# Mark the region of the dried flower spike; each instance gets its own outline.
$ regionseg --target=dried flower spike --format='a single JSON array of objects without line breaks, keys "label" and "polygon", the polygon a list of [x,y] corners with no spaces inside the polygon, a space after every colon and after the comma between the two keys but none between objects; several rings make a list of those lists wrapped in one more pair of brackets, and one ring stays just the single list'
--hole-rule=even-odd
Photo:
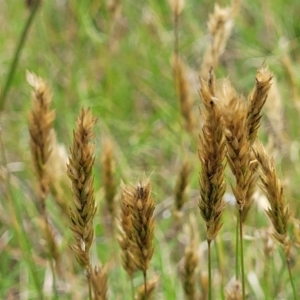
[{"label": "dried flower spike", "polygon": [[70,150],[71,154],[69,160],[68,169],[67,173],[72,182],[73,201],[73,205],[70,209],[70,214],[71,222],[70,227],[73,233],[76,243],[71,247],[75,254],[76,258],[81,266],[86,269],[90,269],[90,263],[89,250],[93,241],[94,234],[93,221],[96,209],[93,182],[94,180],[92,170],[94,162],[94,145],[90,143],[94,138],[94,134],[93,130],[96,120],[92,115],[90,109],[82,109],[77,121],[75,130],[73,133],[73,144]]},{"label": "dried flower spike", "polygon": [[115,216],[115,204],[116,186],[114,176],[114,168],[113,151],[113,147],[111,142],[108,138],[104,140],[104,144],[103,146],[104,148],[102,156],[102,169],[103,167],[102,175],[102,179],[105,195],[106,204],[110,215],[112,220],[114,220]]},{"label": "dried flower spike", "polygon": [[108,284],[107,285],[108,277],[108,271],[106,266],[102,267],[100,266],[94,266],[96,267],[92,268],[89,276],[91,277],[91,282],[94,295],[94,300],[107,300],[107,296]]},{"label": "dried flower spike", "polygon": [[122,183],[122,191],[123,189],[122,198],[121,208],[120,223],[120,234],[118,240],[120,246],[122,250],[122,264],[124,269],[132,280],[133,273],[137,270],[134,260],[133,256],[135,251],[133,250],[136,246],[133,240],[133,229],[130,206],[126,203],[126,193],[123,192],[126,190],[126,186]]},{"label": "dried flower spike", "polygon": [[199,157],[202,168],[199,179],[200,189],[200,193],[199,206],[201,215],[206,223],[207,231],[207,240],[212,241],[218,233],[222,225],[220,219],[225,206],[223,198],[226,188],[224,173],[224,161],[226,154],[226,147],[225,138],[223,134],[223,122],[221,114],[215,103],[215,91],[213,75],[210,72],[210,77],[208,82],[203,81],[202,79],[200,93],[204,105],[204,109],[201,112],[203,119],[202,135],[200,135]]},{"label": "dried flower spike", "polygon": [[33,164],[38,182],[38,196],[42,211],[44,211],[45,204],[45,200],[49,192],[49,188],[50,178],[47,171],[47,164],[51,151],[51,139],[53,128],[53,124],[55,117],[55,111],[50,108],[52,100],[52,96],[49,88],[43,80],[32,73],[27,72],[27,81],[34,89],[32,96],[32,109],[29,115],[30,148],[33,160]]},{"label": "dried flower spike", "polygon": [[266,153],[261,143],[257,141],[253,150],[261,168],[261,174],[260,176],[262,184],[260,186],[262,190],[268,199],[270,204],[270,208],[266,211],[274,227],[276,232],[273,236],[281,243],[286,245],[287,239],[287,227],[289,219],[291,214],[287,204],[286,203],[281,182],[277,177],[275,168],[274,161],[269,158]]},{"label": "dried flower spike", "polygon": [[124,204],[130,208],[132,224],[133,228],[132,232],[134,245],[135,244],[133,256],[136,267],[143,272],[144,278],[145,291],[147,292],[146,283],[146,273],[149,267],[151,258],[152,258],[154,250],[153,242],[154,234],[154,221],[153,214],[155,206],[153,198],[151,196],[151,186],[149,180],[145,179],[140,181],[136,187],[130,186],[124,186],[122,190],[123,195],[124,199]]}]

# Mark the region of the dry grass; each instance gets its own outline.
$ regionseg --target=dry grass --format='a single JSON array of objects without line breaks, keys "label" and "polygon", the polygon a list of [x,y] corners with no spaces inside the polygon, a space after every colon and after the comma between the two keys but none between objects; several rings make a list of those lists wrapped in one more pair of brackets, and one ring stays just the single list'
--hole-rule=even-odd
[{"label": "dry grass", "polygon": [[55,111],[50,108],[52,100],[52,96],[49,88],[43,80],[32,73],[28,72],[27,75],[27,79],[29,83],[34,89],[32,97],[33,98],[32,105],[32,109],[29,115],[30,148],[31,150],[33,164],[38,183],[38,196],[42,212],[44,212],[46,198],[49,192],[50,177],[48,173],[47,166],[48,161],[51,154],[51,136],[53,128],[53,124],[55,117]]},{"label": "dry grass", "polygon": [[[168,6],[159,2],[129,4],[125,1],[113,0],[105,2],[94,1],[87,7],[71,3],[67,11],[71,13],[68,21],[78,25],[67,32],[70,42],[85,35],[96,44],[70,53],[64,52],[66,69],[58,72],[59,83],[55,88],[61,100],[60,92],[72,82],[63,72],[69,72],[69,60],[79,60],[82,52],[91,56],[94,69],[83,76],[76,70],[76,88],[70,84],[66,103],[57,105],[58,121],[51,107],[52,95],[46,83],[35,75],[28,73],[28,79],[33,88],[33,103],[29,117],[30,149],[37,187],[33,192],[25,177],[28,143],[18,171],[12,151],[8,163],[1,156],[0,188],[5,200],[0,203],[0,251],[2,255],[0,275],[5,277],[0,295],[10,299],[48,298],[101,300],[130,298],[130,286],[132,299],[232,299],[277,298],[298,299],[293,280],[299,285],[299,259],[300,235],[297,205],[290,209],[282,190],[298,184],[292,163],[299,160],[299,143],[296,139],[290,144],[284,131],[294,119],[284,121],[284,112],[299,106],[299,102],[286,104],[280,96],[283,81],[290,87],[292,96],[298,97],[296,73],[292,54],[280,55],[288,77],[277,82],[275,76],[264,66],[257,71],[254,87],[246,100],[236,92],[227,79],[216,81],[213,72],[230,77],[235,86],[247,90],[251,85],[249,72],[240,78],[241,72],[262,64],[256,60],[265,53],[255,53],[255,66],[249,56],[242,67],[239,61],[234,69],[235,59],[244,59],[243,41],[239,40],[239,26],[230,41],[234,21],[240,10],[241,1],[232,1],[231,7],[223,8],[217,5],[209,17],[208,28],[211,40],[206,46],[200,73],[200,117],[195,118],[193,92],[199,85],[193,86],[188,74],[201,46],[192,37],[186,38],[184,30],[190,30],[193,34],[199,32],[199,19],[191,25],[190,18],[196,12],[183,0],[170,0],[169,19],[164,19]],[[275,169],[275,163],[257,140],[260,126],[265,135],[269,134],[280,151],[276,154],[283,162],[282,167],[290,179],[280,182]],[[66,167],[66,150],[57,140],[63,139],[73,113],[65,109],[60,112],[61,107],[79,109],[83,100],[94,109],[82,109],[77,119],[69,160]],[[259,175],[261,180],[260,186],[270,203],[265,213],[258,201],[253,202]],[[234,222],[236,215],[226,200],[233,195],[225,183],[233,179],[236,183],[231,186],[238,207],[240,224]],[[125,182],[131,177],[138,177],[143,171],[147,174],[153,173],[151,181],[145,177],[135,185],[116,184],[116,177],[120,175]],[[238,22],[248,24],[253,17],[252,4],[244,2]],[[130,12],[141,15],[141,26],[134,37]],[[114,143],[94,134],[97,113],[102,121],[97,128],[107,136],[114,136]],[[140,59],[138,69],[128,73],[120,68],[122,58],[131,67]],[[19,117],[18,102],[9,113],[2,115],[3,120]],[[119,216],[118,230],[109,230],[105,225],[107,216],[115,226],[114,220]],[[300,193],[296,189],[286,192],[291,206]],[[101,159],[97,157],[93,140],[102,140]],[[105,204],[102,214],[96,215],[97,203],[101,203],[103,197]],[[94,192],[94,168],[103,172],[95,181],[98,193]],[[171,21],[174,17],[174,49],[172,49]],[[197,212],[198,207],[203,220],[197,218],[188,223]],[[87,276],[89,293],[85,287],[82,268]],[[179,107],[176,103],[172,78],[175,82]],[[269,123],[266,127],[263,111],[265,106]],[[44,253],[51,257],[51,273]],[[172,51],[174,58],[170,69],[169,58]],[[248,281],[240,278],[241,273],[248,275]],[[226,172],[226,158],[232,174]],[[99,96],[102,101],[100,105],[93,100]],[[199,135],[198,154],[195,133]],[[234,241],[234,234],[238,238],[240,232],[240,243]],[[276,51],[271,50],[270,64]],[[223,56],[226,47],[232,51]],[[57,128],[57,138],[53,128],[53,122]],[[199,170],[199,186],[195,169]],[[272,222],[274,235],[269,234]],[[289,279],[284,271],[285,265],[289,273]],[[128,77],[133,87],[126,85]],[[73,196],[69,196],[70,182]],[[294,162],[289,156],[293,150]],[[7,270],[13,271],[5,278]],[[140,49],[134,49],[138,41]],[[179,161],[183,165],[176,170]],[[161,53],[155,49],[159,44]],[[197,132],[197,123],[202,125]],[[264,35],[263,30],[256,35]],[[235,258],[236,268],[232,268]],[[89,70],[87,63],[84,70]],[[183,121],[178,121],[179,114]]]},{"label": "dry grass", "polygon": [[262,183],[261,187],[268,199],[270,204],[270,208],[266,211],[274,227],[275,231],[274,236],[281,244],[286,245],[288,244],[287,228],[291,213],[286,202],[283,191],[283,187],[281,182],[278,178],[276,173],[274,161],[269,158],[264,149],[261,143],[255,143],[254,150],[255,156],[259,163],[261,168],[261,173],[260,178]]},{"label": "dry grass", "polygon": [[211,68],[215,69],[218,67],[220,58],[223,53],[225,49],[226,44],[232,31],[234,18],[237,14],[239,10],[241,0],[232,1],[232,7],[221,8],[217,3],[215,6],[214,13],[209,15],[208,28],[209,32],[211,36],[211,41],[203,57],[202,64],[200,70],[200,76],[205,80],[209,79],[208,78],[209,71]]},{"label": "dry grass", "polygon": [[192,96],[190,90],[190,86],[187,77],[184,64],[181,60],[179,56],[174,58],[173,63],[174,74],[175,78],[175,84],[179,102],[180,111],[183,118],[183,126],[188,132],[192,132],[194,130],[196,122],[193,110],[194,105]]},{"label": "dry grass", "polygon": [[[272,83],[273,76],[272,75],[267,68],[262,68],[257,71],[256,79],[256,83],[253,91],[249,94],[247,104],[248,108],[247,117],[248,140],[252,146],[257,137],[257,133],[261,123],[261,118],[262,116],[261,111],[267,99]],[[250,171],[251,175],[243,209],[241,216],[242,223],[244,223],[247,217],[254,200],[254,194],[256,190],[257,172],[256,172],[258,165],[251,150],[250,152],[251,169]]]},{"label": "dry grass", "polygon": [[[54,135],[53,124],[55,117],[55,111],[51,109],[52,97],[50,90],[45,81],[38,77],[33,73],[27,72],[27,82],[33,87],[32,98],[32,109],[29,116],[30,149],[35,173],[37,180],[37,196],[40,213],[41,214],[40,227],[42,229],[43,235],[47,243],[47,249],[50,259],[53,276],[55,267],[57,272],[61,274],[61,267],[60,254],[55,236],[54,231],[50,224],[46,204],[46,199],[50,190],[50,172],[49,160],[52,150],[52,136]],[[56,266],[53,266],[52,260],[54,260]]]},{"label": "dry grass", "polygon": [[138,300],[152,300],[156,299],[155,296],[155,290],[157,287],[158,282],[158,278],[156,276],[148,281],[147,282],[146,287],[147,285],[147,289],[145,291],[145,286],[143,285],[138,288],[135,299]]},{"label": "dry grass", "polygon": [[139,182],[137,186],[130,186],[132,185],[123,186],[122,190],[123,196],[123,202],[130,210],[132,226],[132,240],[134,244],[132,256],[137,269],[141,270],[143,272],[144,280],[144,290],[147,295],[147,273],[154,250],[153,242],[154,234],[154,221],[153,214],[155,206],[154,201],[151,195],[151,186],[148,179],[144,179]]},{"label": "dry grass", "polygon": [[222,225],[220,220],[222,213],[225,208],[225,204],[223,198],[226,188],[224,172],[225,167],[224,163],[226,152],[225,138],[223,132],[223,121],[220,110],[215,103],[215,90],[213,74],[210,71],[210,76],[208,82],[203,81],[202,79],[200,93],[204,107],[201,111],[202,118],[204,123],[200,137],[199,156],[202,168],[199,179],[200,187],[200,195],[199,206],[202,218],[203,218],[206,224],[207,232],[207,239],[210,243],[215,238],[220,230]]},{"label": "dry grass", "polygon": [[90,270],[91,266],[90,256],[89,252],[94,238],[94,234],[93,221],[96,210],[93,182],[94,149],[95,145],[90,143],[94,138],[94,134],[93,130],[96,120],[89,109],[82,109],[76,123],[76,128],[73,133],[73,144],[70,150],[71,154],[69,159],[68,170],[68,175],[72,182],[73,204],[70,210],[70,214],[71,222],[70,227],[73,233],[75,241],[75,244],[71,247],[79,264],[86,270]]},{"label": "dry grass", "polygon": [[107,210],[109,213],[111,219],[111,223],[114,223],[114,220],[116,216],[115,198],[116,194],[115,171],[115,164],[113,156],[113,146],[111,141],[107,138],[104,141],[102,157],[102,184],[104,188],[105,198]]},{"label": "dry grass", "polygon": [[191,166],[189,162],[185,161],[182,165],[177,178],[174,191],[175,195],[175,212],[176,218],[180,219],[180,217],[182,214],[182,209],[186,200],[186,196],[187,198],[186,192],[189,182],[191,170]]},{"label": "dry grass", "polygon": [[136,246],[133,239],[133,228],[130,208],[126,201],[127,197],[126,188],[123,184],[122,188],[123,192],[122,193],[122,202],[121,206],[120,225],[121,225],[119,239],[118,237],[119,244],[122,250],[122,261],[123,267],[129,276],[132,281],[133,273],[137,270],[133,255],[134,255],[134,249]]},{"label": "dry grass", "polygon": [[91,277],[91,282],[94,295],[94,300],[107,300],[108,280],[108,271],[106,266],[103,267],[99,266],[95,266],[95,267],[91,269],[91,272],[89,276]]}]

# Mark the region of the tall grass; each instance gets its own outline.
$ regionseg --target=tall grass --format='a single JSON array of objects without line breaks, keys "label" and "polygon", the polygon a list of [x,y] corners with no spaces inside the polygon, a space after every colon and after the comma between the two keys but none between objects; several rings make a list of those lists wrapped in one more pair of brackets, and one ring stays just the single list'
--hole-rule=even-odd
[{"label": "tall grass", "polygon": [[[0,34],[1,64],[1,108],[0,228],[0,299],[295,299],[300,297],[297,287],[299,283],[300,212],[298,204],[299,154],[298,94],[299,76],[296,66],[299,59],[299,49],[296,1],[270,3],[234,1],[230,4],[205,1],[103,1],[89,2],[67,1],[43,2],[30,35],[19,40],[19,32],[28,32],[26,18],[38,2],[28,12],[25,4],[1,2],[0,20],[4,27]],[[28,68],[38,75],[29,74],[29,82],[33,88],[32,102],[25,74]],[[18,51],[13,63],[11,53],[19,43]]]}]

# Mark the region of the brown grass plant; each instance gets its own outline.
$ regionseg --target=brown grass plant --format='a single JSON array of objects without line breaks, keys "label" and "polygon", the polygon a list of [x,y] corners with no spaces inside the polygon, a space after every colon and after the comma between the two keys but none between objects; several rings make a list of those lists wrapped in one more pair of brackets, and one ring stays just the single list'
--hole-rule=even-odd
[{"label": "brown grass plant", "polygon": [[258,161],[260,165],[260,175],[261,183],[260,187],[268,199],[270,206],[266,211],[267,214],[272,223],[275,230],[274,237],[279,243],[283,245],[286,263],[289,274],[289,277],[293,292],[294,299],[297,299],[297,295],[296,288],[294,284],[293,275],[291,268],[291,251],[292,243],[289,238],[287,230],[288,225],[291,218],[291,213],[285,198],[283,191],[283,187],[281,182],[277,176],[274,160],[269,158],[269,156],[267,155],[263,146],[259,141],[254,145],[253,149],[255,156]]},{"label": "brown grass plant", "polygon": [[155,291],[157,287],[158,281],[158,277],[156,276],[151,279],[147,281],[147,290],[145,290],[145,286],[143,285],[138,288],[136,293],[135,300],[153,300],[158,298],[155,298]]},{"label": "brown grass plant", "polygon": [[174,56],[173,61],[173,67],[175,80],[175,84],[177,95],[178,95],[180,111],[183,118],[184,127],[188,132],[192,132],[195,127],[195,117],[193,111],[193,99],[190,90],[190,85],[187,76],[186,72],[186,68],[179,56]]},{"label": "brown grass plant", "polygon": [[180,15],[185,5],[185,0],[168,0],[170,7],[174,15]]},{"label": "brown grass plant", "polygon": [[124,269],[127,273],[130,278],[131,282],[131,288],[133,294],[133,275],[137,268],[134,259],[134,254],[135,250],[134,249],[136,246],[133,239],[133,227],[132,223],[131,210],[129,206],[126,202],[127,196],[126,190],[126,186],[122,183],[121,187],[122,191],[121,207],[120,222],[120,233],[118,237],[118,241],[122,252],[122,265]]},{"label": "brown grass plant", "polygon": [[227,154],[227,161],[232,172],[236,180],[235,186],[231,185],[237,204],[239,213],[238,216],[238,222],[236,232],[236,253],[236,277],[238,280],[239,272],[239,258],[240,262],[242,281],[242,286],[243,300],[246,296],[243,244],[243,229],[242,216],[250,184],[253,180],[252,173],[253,170],[252,165],[256,162],[251,160],[251,145],[248,136],[247,116],[248,114],[246,103],[242,97],[237,96],[235,91],[231,86],[228,80],[225,80],[222,87],[218,90],[221,101],[218,102],[224,119],[224,134],[226,138]]},{"label": "brown grass plant", "polygon": [[203,121],[202,133],[199,136],[200,143],[198,153],[201,164],[201,170],[199,178],[200,192],[199,207],[200,213],[206,224],[206,237],[208,245],[208,255],[209,299],[212,300],[212,285],[211,262],[211,241],[215,239],[222,226],[221,219],[222,214],[225,208],[225,203],[223,198],[226,188],[225,177],[224,173],[225,165],[224,161],[226,156],[226,144],[223,132],[223,119],[220,111],[215,102],[216,90],[212,70],[210,70],[208,82],[201,80],[200,95],[204,106],[201,110],[201,114]]},{"label": "brown grass plant", "polygon": [[232,1],[231,7],[222,8],[216,4],[214,8],[214,13],[209,15],[208,28],[209,32],[211,36],[211,41],[205,52],[200,70],[200,77],[207,81],[208,77],[209,71],[212,68],[216,69],[219,63],[219,60],[225,49],[226,45],[231,33],[233,26],[233,21],[239,10],[241,0]]},{"label": "brown grass plant", "polygon": [[113,146],[111,141],[107,138],[104,141],[103,145],[102,162],[102,184],[104,188],[104,190],[106,205],[108,211],[111,218],[112,225],[116,216],[115,198],[116,194],[115,171],[115,163],[113,157]]},{"label": "brown grass plant", "polygon": [[223,134],[223,122],[220,110],[215,103],[215,93],[214,78],[211,71],[208,82],[202,80],[201,83],[200,93],[204,107],[201,111],[203,122],[202,134],[200,135],[199,156],[202,168],[199,179],[200,189],[200,193],[199,206],[201,215],[206,223],[207,233],[207,239],[209,243],[216,237],[222,225],[220,219],[225,206],[223,198],[226,188],[224,173],[224,162],[226,154],[226,147],[225,138]]},{"label": "brown grass plant", "polygon": [[273,76],[271,72],[266,68],[262,68],[257,71],[256,79],[256,83],[253,90],[250,94],[248,98],[247,105],[248,106],[247,113],[247,120],[248,136],[251,146],[256,139],[258,129],[260,125],[261,115],[261,111],[267,99],[272,83]]},{"label": "brown grass plant", "polygon": [[27,71],[27,82],[33,87],[32,100],[32,109],[29,115],[30,148],[35,172],[38,182],[38,198],[40,202],[42,213],[45,209],[45,201],[49,191],[49,186],[50,178],[47,169],[47,163],[52,149],[50,148],[51,142],[51,133],[53,129],[53,124],[55,117],[55,111],[51,109],[52,96],[49,88],[45,82],[34,74]]},{"label": "brown grass plant", "polygon": [[70,150],[71,154],[70,154],[67,173],[72,183],[73,203],[70,209],[70,226],[75,240],[75,244],[71,246],[77,260],[82,267],[89,273],[91,269],[90,255],[89,251],[93,241],[94,236],[93,219],[96,212],[96,208],[94,190],[93,184],[94,180],[93,176],[94,154],[94,146],[91,142],[94,138],[94,126],[96,122],[96,118],[94,118],[90,109],[83,109],[83,107],[77,119],[76,128],[73,132],[73,144]]},{"label": "brown grass plant", "polygon": [[89,275],[91,278],[91,283],[94,295],[94,296],[93,300],[107,300],[108,280],[108,270],[106,266],[102,267],[103,266],[96,266],[93,268],[91,268],[91,271]]},{"label": "brown grass plant", "polygon": [[273,160],[269,158],[264,149],[263,145],[259,142],[257,142],[254,147],[255,156],[259,163],[261,171],[260,174],[261,183],[260,187],[268,199],[270,204],[270,208],[266,212],[272,223],[276,232],[274,234],[275,239],[285,246],[288,240],[287,232],[287,228],[291,213],[285,199],[283,192],[283,187],[281,182],[278,178],[276,173],[275,164]]},{"label": "brown grass plant", "polygon": [[122,191],[124,199],[124,204],[128,206],[130,210],[132,225],[132,229],[133,241],[135,245],[133,256],[136,267],[143,272],[145,291],[147,294],[147,273],[154,250],[153,242],[155,225],[154,222],[153,214],[155,206],[154,200],[151,195],[151,185],[149,179],[142,179],[136,186],[128,185],[122,187]]},{"label": "brown grass plant", "polygon": [[175,198],[175,210],[174,215],[175,213],[175,218],[180,219],[180,217],[182,213],[182,209],[186,200],[186,192],[189,182],[189,178],[191,174],[191,166],[189,162],[185,161],[182,165],[177,178],[174,190]]},{"label": "brown grass plant", "polygon": [[242,211],[245,203],[246,196],[251,178],[251,162],[249,154],[250,152],[250,143],[248,138],[247,117],[247,110],[246,103],[242,98],[238,96],[228,81],[224,81],[219,97],[221,99],[218,103],[221,109],[224,121],[224,132],[226,139],[227,151],[227,160],[231,170],[236,180],[236,186],[231,188],[235,197],[240,211]]},{"label": "brown grass plant", "polygon": [[289,145],[289,139],[286,130],[284,122],[285,118],[284,113],[284,104],[282,100],[281,93],[278,84],[277,78],[273,75],[272,83],[265,106],[265,115],[266,113],[268,124],[269,122],[268,131],[269,139],[273,145],[272,157],[276,158],[277,154],[281,156]]},{"label": "brown grass plant", "polygon": [[[48,213],[46,207],[46,199],[49,193],[50,187],[50,179],[49,160],[52,150],[51,140],[54,133],[53,130],[53,124],[55,117],[55,111],[51,109],[52,97],[51,91],[44,80],[34,74],[27,71],[27,82],[33,87],[32,98],[32,108],[29,114],[29,124],[28,124],[30,136],[30,147],[35,175],[37,179],[37,196],[39,203],[39,208],[41,215],[41,228],[47,244],[47,249],[50,256],[50,263],[53,275],[53,280],[54,288],[55,290],[55,269],[60,271],[60,255],[57,243],[48,219]],[[55,266],[53,265],[53,261],[55,262]]]},{"label": "brown grass plant", "polygon": [[[261,68],[257,71],[255,87],[251,92],[248,97],[247,106],[247,118],[248,138],[251,145],[256,141],[257,133],[261,123],[261,111],[267,99],[272,83],[273,76],[266,66],[265,68]],[[254,199],[254,195],[256,188],[257,178],[257,174],[256,170],[258,166],[258,164],[255,160],[254,154],[250,150],[250,160],[252,161],[250,173],[251,173],[251,177],[249,182],[249,186],[246,195],[243,210],[241,215],[242,223],[244,223],[247,217],[251,207]]]}]

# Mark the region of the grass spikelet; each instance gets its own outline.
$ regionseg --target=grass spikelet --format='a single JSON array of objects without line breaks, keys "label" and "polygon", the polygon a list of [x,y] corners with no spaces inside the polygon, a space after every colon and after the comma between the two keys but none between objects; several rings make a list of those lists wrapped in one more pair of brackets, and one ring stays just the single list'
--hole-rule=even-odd
[{"label": "grass spikelet", "polygon": [[281,182],[278,178],[276,173],[274,161],[269,158],[266,153],[261,143],[257,142],[254,147],[254,151],[256,158],[260,164],[261,170],[260,178],[262,183],[260,186],[262,190],[268,199],[271,207],[267,210],[267,214],[269,217],[276,231],[274,235],[275,239],[282,244],[285,245],[287,241],[287,227],[289,219],[291,214],[285,199],[283,192],[283,188]]},{"label": "grass spikelet", "polygon": [[170,0],[168,1],[172,11],[174,15],[179,15],[182,11],[185,5],[185,0]]},{"label": "grass spikelet", "polygon": [[37,196],[39,203],[39,209],[42,217],[41,226],[47,244],[48,252],[50,256],[50,262],[53,279],[53,287],[55,294],[56,292],[55,265],[58,273],[60,269],[60,255],[57,243],[54,237],[53,231],[49,223],[48,214],[46,207],[46,199],[49,193],[50,187],[50,179],[48,167],[50,154],[52,150],[51,143],[53,133],[53,124],[55,117],[55,111],[51,109],[52,97],[50,90],[45,81],[34,74],[27,71],[27,82],[33,87],[32,98],[32,109],[29,116],[30,147],[35,174],[37,179]]},{"label": "grass spikelet", "polygon": [[200,71],[200,77],[206,80],[208,76],[210,68],[216,69],[219,63],[220,56],[223,54],[227,41],[231,33],[233,26],[233,20],[239,9],[240,5],[240,1],[233,1],[232,6],[230,7],[222,8],[216,4],[214,9],[214,13],[209,15],[208,28],[209,32],[211,36],[211,42],[206,51],[204,55]]},{"label": "grass spikelet", "polygon": [[106,266],[103,267],[99,266],[95,266],[95,267],[91,269],[91,271],[89,275],[91,278],[91,283],[94,295],[94,300],[108,300],[107,296],[108,284],[107,285],[108,279],[108,271]]},{"label": "grass spikelet", "polygon": [[154,201],[151,195],[151,187],[150,183],[148,179],[144,179],[139,182],[137,186],[123,186],[124,204],[130,208],[131,217],[133,229],[132,233],[133,237],[133,240],[135,244],[133,256],[137,268],[143,272],[144,279],[145,293],[147,293],[147,288],[146,284],[147,280],[146,276],[154,250],[153,242],[154,234],[154,221],[153,214],[155,206]]},{"label": "grass spikelet", "polygon": [[173,66],[175,78],[175,82],[177,94],[179,99],[180,111],[184,121],[184,127],[188,132],[192,132],[195,126],[195,119],[193,113],[193,100],[190,92],[190,88],[188,80],[186,74],[185,67],[179,56],[176,56],[173,61]]},{"label": "grass spikelet", "polygon": [[47,164],[51,151],[50,145],[51,143],[51,132],[53,129],[53,124],[55,117],[55,111],[50,108],[52,100],[52,96],[49,88],[43,80],[32,73],[27,72],[27,81],[34,89],[32,96],[32,109],[29,115],[30,146],[35,173],[38,181],[38,198],[40,202],[42,213],[45,209],[45,201],[49,191],[49,186],[50,178],[47,169]]},{"label": "grass spikelet", "polygon": [[116,215],[115,206],[116,184],[115,185],[114,170],[113,147],[111,142],[109,139],[105,139],[104,142],[103,148],[104,148],[102,156],[102,169],[103,167],[102,176],[102,183],[104,188],[106,204],[109,214],[110,214],[112,223]]},{"label": "grass spikelet", "polygon": [[[255,142],[257,136],[257,132],[260,126],[261,116],[261,111],[266,101],[269,92],[272,85],[272,75],[268,68],[262,68],[257,71],[255,87],[248,97],[247,107],[247,118],[248,138],[251,145]],[[255,192],[256,187],[257,177],[256,170],[259,164],[255,162],[255,158],[251,150],[250,152],[250,159],[253,163],[251,165],[251,177],[249,182],[249,186],[246,194],[244,206],[241,216],[242,223],[244,223],[246,219],[253,202],[253,196]]]},{"label": "grass spikelet", "polygon": [[274,154],[276,149],[279,153],[283,153],[289,143],[288,139],[289,139],[285,129],[285,125],[283,120],[285,119],[284,112],[284,106],[281,95],[277,80],[275,76],[273,76],[272,83],[265,106],[265,111],[270,127],[269,132],[269,137],[273,142],[275,147],[273,151]]},{"label": "grass spikelet", "polygon": [[256,83],[255,87],[248,97],[248,106],[247,119],[248,135],[251,146],[253,144],[257,136],[257,132],[260,125],[261,116],[260,112],[266,101],[270,89],[272,84],[272,79],[273,77],[270,71],[266,68],[262,68],[258,70],[256,77]]},{"label": "grass spikelet", "polygon": [[293,292],[294,299],[297,299],[296,287],[295,287],[291,269],[290,258],[291,241],[289,239],[287,232],[287,228],[291,215],[291,213],[285,199],[281,182],[278,178],[276,173],[274,161],[268,157],[264,149],[263,145],[258,141],[253,149],[253,150],[261,168],[260,179],[261,179],[261,183],[260,187],[268,199],[270,204],[270,208],[265,210],[273,225],[275,230],[274,237],[279,243],[283,245],[286,263],[289,274],[289,277]]},{"label": "grass spikelet", "polygon": [[250,144],[248,138],[247,123],[247,111],[245,103],[241,98],[237,96],[234,90],[228,82],[224,82],[223,91],[223,95],[219,95],[224,99],[224,103],[220,102],[220,106],[224,120],[225,128],[224,133],[225,133],[227,149],[227,160],[231,170],[236,179],[236,188],[232,187],[233,191],[235,197],[240,211],[242,212],[245,201],[246,194],[248,190],[249,184],[251,177],[251,162],[249,158]]},{"label": "grass spikelet", "polygon": [[216,237],[221,227],[220,218],[225,206],[223,198],[226,188],[224,173],[224,161],[226,154],[226,147],[225,138],[223,134],[223,123],[221,114],[215,103],[215,94],[214,79],[212,73],[210,74],[209,82],[201,81],[201,85],[200,94],[205,108],[201,110],[203,121],[202,135],[200,135],[199,157],[202,168],[199,179],[200,189],[200,195],[199,206],[202,217],[206,223],[207,231],[207,239],[209,243]]},{"label": "grass spikelet", "polygon": [[[220,98],[225,102],[220,104],[225,126],[224,133],[226,138],[227,152],[227,160],[231,170],[236,180],[236,185],[231,187],[236,200],[239,212],[238,224],[236,233],[237,241],[236,272],[236,277],[238,280],[239,268],[238,257],[240,261],[242,280],[243,300],[246,297],[245,286],[244,256],[243,255],[243,238],[242,215],[245,204],[248,191],[252,178],[252,165],[250,153],[250,142],[248,138],[247,117],[247,109],[246,104],[243,99],[237,96],[234,90],[230,85],[228,81],[225,81],[220,93]],[[239,245],[240,255],[238,255],[238,247]]]},{"label": "grass spikelet", "polygon": [[143,285],[138,288],[135,299],[138,300],[154,300],[155,298],[155,290],[158,283],[158,277],[155,277],[147,281],[147,290],[145,290],[145,286]]},{"label": "grass spikelet", "polygon": [[137,269],[133,257],[134,253],[134,249],[136,246],[133,240],[133,228],[131,216],[131,211],[129,206],[126,202],[126,196],[127,194],[123,191],[127,189],[123,183],[122,186],[122,191],[123,189],[122,196],[121,210],[120,221],[120,233],[118,239],[119,244],[122,250],[122,264],[124,269],[127,273],[131,280],[132,290],[133,292],[133,274]]},{"label": "grass spikelet", "polygon": [[221,228],[221,219],[222,213],[225,208],[225,204],[223,198],[226,188],[224,173],[225,166],[224,162],[226,154],[226,144],[223,132],[223,121],[220,110],[216,105],[214,77],[211,70],[208,82],[201,80],[201,86],[200,93],[204,107],[201,111],[203,121],[202,134],[199,135],[200,143],[198,153],[202,168],[199,178],[200,192],[199,207],[201,215],[206,224],[206,236],[208,244],[208,262],[209,284],[209,299],[212,299],[211,257],[210,255],[211,251],[211,241],[215,239]]},{"label": "grass spikelet", "polygon": [[185,195],[188,184],[191,171],[191,167],[189,162],[185,161],[182,165],[175,185],[175,215],[179,217],[180,214],[184,204],[186,195]]},{"label": "grass spikelet", "polygon": [[71,154],[69,158],[68,170],[67,173],[72,182],[73,204],[70,210],[70,225],[75,241],[75,245],[71,246],[77,260],[84,269],[89,270],[90,268],[90,261],[89,250],[93,241],[94,233],[93,220],[96,210],[93,182],[94,181],[93,177],[94,153],[94,145],[90,143],[94,138],[94,134],[93,130],[96,120],[92,115],[90,109],[82,109],[77,119],[76,128],[73,133],[73,144],[70,150]]}]

